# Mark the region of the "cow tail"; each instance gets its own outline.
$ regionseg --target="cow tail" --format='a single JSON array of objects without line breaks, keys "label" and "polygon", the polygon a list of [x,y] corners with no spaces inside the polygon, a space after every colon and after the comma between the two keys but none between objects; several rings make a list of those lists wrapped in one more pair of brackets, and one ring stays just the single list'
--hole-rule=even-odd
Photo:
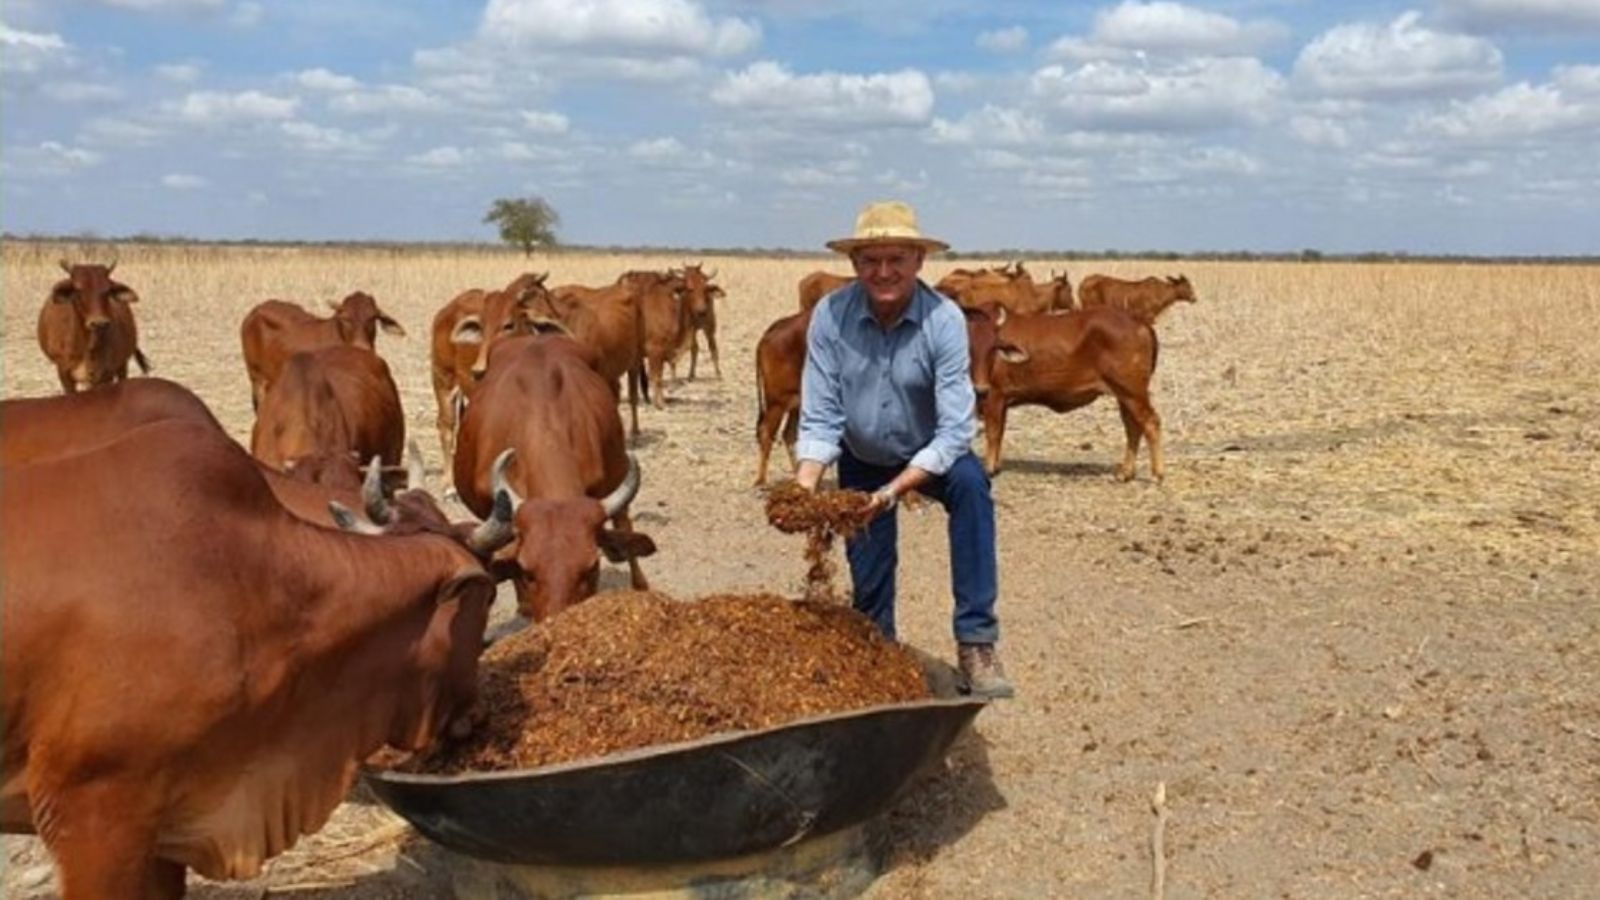
[{"label": "cow tail", "polygon": [[134,359],[142,374],[148,374],[152,371],[153,367],[147,357],[136,347],[133,352]]},{"label": "cow tail", "polygon": [[756,365],[756,431],[759,436],[761,422],[764,416],[766,405],[766,397],[759,352],[758,351]]},{"label": "cow tail", "polygon": [[1159,341],[1157,333],[1153,325],[1146,323],[1145,326],[1150,333],[1152,348],[1152,356],[1151,373],[1155,373],[1159,352]]}]

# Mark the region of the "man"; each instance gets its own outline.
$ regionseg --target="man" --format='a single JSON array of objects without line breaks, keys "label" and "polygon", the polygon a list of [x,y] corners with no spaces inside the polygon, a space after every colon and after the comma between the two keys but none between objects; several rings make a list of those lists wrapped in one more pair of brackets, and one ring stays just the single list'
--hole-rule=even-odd
[{"label": "man", "polygon": [[858,217],[854,234],[826,245],[849,256],[858,277],[821,300],[810,324],[802,388],[796,479],[803,488],[814,491],[826,466],[837,461],[840,487],[871,492],[873,520],[846,543],[856,609],[869,616],[890,639],[895,637],[894,602],[897,559],[897,502],[914,489],[941,503],[948,511],[954,598],[953,624],[960,668],[970,693],[991,698],[1010,697],[1014,693],[995,652],[997,575],[994,510],[988,478],[969,445],[976,432],[975,395],[970,378],[967,330],[962,310],[917,278],[927,252],[948,249],[946,243],[921,235],[911,206],[894,200],[867,205]]}]

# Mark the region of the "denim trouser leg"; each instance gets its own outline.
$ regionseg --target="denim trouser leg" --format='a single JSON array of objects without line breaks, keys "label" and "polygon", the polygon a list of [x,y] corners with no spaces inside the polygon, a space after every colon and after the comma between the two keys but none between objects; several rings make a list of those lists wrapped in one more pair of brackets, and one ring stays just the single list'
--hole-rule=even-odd
[{"label": "denim trouser leg", "polygon": [[[946,475],[930,479],[918,490],[942,504],[948,513],[952,587],[954,597],[953,632],[959,642],[988,643],[998,640],[998,625],[994,610],[997,593],[997,577],[995,516],[989,480],[976,456],[969,453],[960,458]],[[873,620],[887,637],[895,638],[894,603],[897,556],[897,508],[881,515],[847,542],[847,556],[851,569],[855,608]],[[872,492],[891,480],[903,467],[881,467],[862,462],[845,450],[838,463],[840,487]]]},{"label": "denim trouser leg", "polygon": [[[897,559],[897,509],[893,509],[877,517],[847,540],[846,553],[851,572],[854,608],[872,620],[887,638],[896,639],[894,607]],[[889,482],[901,469],[897,467],[882,467],[859,461],[846,448],[838,461],[838,480],[841,488],[872,492]]]}]

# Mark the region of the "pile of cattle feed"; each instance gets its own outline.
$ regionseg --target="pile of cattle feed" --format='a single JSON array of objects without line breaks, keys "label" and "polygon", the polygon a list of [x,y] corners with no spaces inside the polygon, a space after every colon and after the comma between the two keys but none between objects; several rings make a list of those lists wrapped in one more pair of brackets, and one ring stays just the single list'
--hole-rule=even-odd
[{"label": "pile of cattle feed", "polygon": [[884,638],[866,618],[846,607],[765,595],[716,595],[685,603],[655,592],[626,591],[598,595],[544,622],[496,642],[483,655],[479,720],[472,734],[406,766],[415,771],[449,774],[533,767],[595,757],[624,750],[692,740],[720,733],[764,729],[807,717],[929,697],[929,691],[917,659],[905,648]]},{"label": "pile of cattle feed", "polygon": [[820,602],[848,602],[848,598],[837,596],[834,585],[834,566],[830,552],[835,537],[846,538],[865,525],[870,495],[857,490],[830,490],[808,491],[790,480],[776,486],[767,493],[766,510],[769,524],[786,533],[805,533],[808,539],[803,555],[809,566],[806,577],[805,599]]}]

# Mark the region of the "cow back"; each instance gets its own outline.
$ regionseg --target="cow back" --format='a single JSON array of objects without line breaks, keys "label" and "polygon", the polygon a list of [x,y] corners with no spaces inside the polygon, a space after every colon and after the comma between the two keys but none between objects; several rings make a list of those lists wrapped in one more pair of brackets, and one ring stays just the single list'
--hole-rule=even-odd
[{"label": "cow back", "polygon": [[359,348],[339,346],[294,355],[286,362],[278,379],[267,389],[252,436],[252,453],[269,465],[282,468],[301,458],[325,456],[364,460],[379,455],[385,464],[398,465],[404,445],[404,417],[396,385],[385,362],[374,353]]}]

